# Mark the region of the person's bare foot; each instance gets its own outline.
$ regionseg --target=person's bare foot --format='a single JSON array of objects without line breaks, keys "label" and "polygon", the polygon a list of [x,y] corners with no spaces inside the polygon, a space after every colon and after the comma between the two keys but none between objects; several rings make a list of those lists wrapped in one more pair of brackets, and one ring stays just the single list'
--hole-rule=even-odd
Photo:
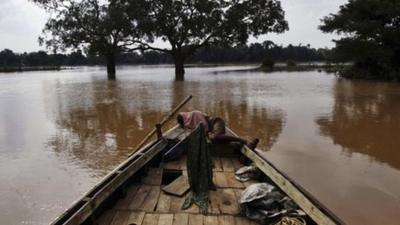
[{"label": "person's bare foot", "polygon": [[257,146],[259,142],[259,140],[260,139],[257,138],[253,139],[253,140],[249,142],[250,141],[247,141],[246,146],[250,148],[252,150],[254,150]]}]

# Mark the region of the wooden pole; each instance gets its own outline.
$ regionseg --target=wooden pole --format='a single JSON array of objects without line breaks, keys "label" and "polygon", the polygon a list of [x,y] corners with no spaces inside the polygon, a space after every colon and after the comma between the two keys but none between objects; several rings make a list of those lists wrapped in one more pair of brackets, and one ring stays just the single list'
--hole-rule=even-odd
[{"label": "wooden pole", "polygon": [[[192,99],[192,94],[185,99],[177,106],[171,111],[170,111],[168,115],[164,117],[164,119],[159,123],[159,127],[161,127],[173,117],[184,105]],[[156,127],[155,129],[154,127],[153,129],[137,146],[134,151],[134,152],[131,153],[131,155],[137,151],[144,146],[144,145],[157,131]]]}]

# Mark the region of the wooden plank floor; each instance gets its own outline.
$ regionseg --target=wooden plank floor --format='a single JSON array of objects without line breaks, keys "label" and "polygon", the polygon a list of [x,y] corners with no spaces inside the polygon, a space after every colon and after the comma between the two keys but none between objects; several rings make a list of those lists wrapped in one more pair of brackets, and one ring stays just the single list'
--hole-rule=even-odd
[{"label": "wooden plank floor", "polygon": [[186,210],[181,209],[184,200],[189,193],[186,193],[184,197],[179,197],[167,194],[162,191],[161,180],[160,174],[164,170],[182,171],[183,174],[187,174],[186,169],[186,159],[184,156],[179,160],[162,165],[162,168],[151,168],[148,173],[147,177],[143,178],[141,183],[131,185],[127,190],[126,196],[118,201],[113,208],[105,212],[97,221],[99,225],[176,225],[243,225],[247,224],[252,225],[257,223],[240,216],[239,198],[241,193],[247,185],[236,180],[233,172],[242,166],[237,159],[231,158],[213,158],[214,183],[217,188],[215,191],[210,191],[209,196],[210,201],[207,216],[200,214],[198,207],[194,205],[190,208]]}]

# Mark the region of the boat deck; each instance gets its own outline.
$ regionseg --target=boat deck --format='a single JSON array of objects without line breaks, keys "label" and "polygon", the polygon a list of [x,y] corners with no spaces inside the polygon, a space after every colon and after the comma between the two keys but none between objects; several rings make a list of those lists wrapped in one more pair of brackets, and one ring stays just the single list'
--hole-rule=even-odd
[{"label": "boat deck", "polygon": [[207,216],[202,215],[196,205],[192,205],[190,209],[184,210],[180,209],[184,200],[188,193],[181,197],[170,195],[163,192],[163,174],[168,174],[169,172],[186,175],[186,158],[183,156],[180,160],[160,165],[160,167],[152,167],[148,169],[147,175],[142,177],[141,181],[133,184],[128,188],[125,197],[121,199],[110,209],[103,213],[97,222],[101,225],[169,225],[175,224],[184,225],[225,225],[257,224],[245,218],[240,215],[239,200],[241,191],[247,186],[251,184],[251,182],[242,183],[236,180],[234,175],[234,171],[243,166],[236,158],[213,157],[214,164],[213,175],[214,183],[217,187],[216,191],[210,191],[209,197],[210,199]]},{"label": "boat deck", "polygon": [[[160,163],[163,150],[172,149],[171,145],[175,146],[177,141],[184,141],[191,131],[181,129],[176,126],[164,133],[163,138],[152,141],[131,155],[123,162],[106,176],[95,186],[51,223],[57,225],[95,224],[104,225],[169,225],[173,224],[192,225],[199,225],[216,224],[220,225],[237,224],[248,224],[252,225],[256,223],[241,216],[238,202],[242,191],[252,183],[267,181],[286,194],[307,214],[306,220],[308,224],[315,224],[336,225],[344,223],[308,193],[255,151],[234,144],[224,145],[213,144],[210,150],[213,158],[213,179],[217,190],[209,192],[209,207],[207,216],[200,214],[198,207],[194,205],[185,211],[181,209],[189,188],[187,179],[186,160],[185,155],[179,160],[164,164]],[[246,158],[259,168],[263,174],[257,181],[247,182],[242,183],[236,180],[234,174],[237,169],[243,166],[237,159],[239,155]],[[227,127],[227,133],[233,136],[237,135]],[[169,192],[175,195],[165,194]]]}]

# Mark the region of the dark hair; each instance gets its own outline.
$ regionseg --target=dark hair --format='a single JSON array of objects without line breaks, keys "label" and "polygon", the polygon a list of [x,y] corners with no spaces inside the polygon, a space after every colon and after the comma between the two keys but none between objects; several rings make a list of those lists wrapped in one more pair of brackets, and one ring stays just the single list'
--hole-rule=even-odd
[{"label": "dark hair", "polygon": [[183,116],[179,114],[177,117],[177,121],[180,127],[183,128],[184,128],[184,120]]}]

